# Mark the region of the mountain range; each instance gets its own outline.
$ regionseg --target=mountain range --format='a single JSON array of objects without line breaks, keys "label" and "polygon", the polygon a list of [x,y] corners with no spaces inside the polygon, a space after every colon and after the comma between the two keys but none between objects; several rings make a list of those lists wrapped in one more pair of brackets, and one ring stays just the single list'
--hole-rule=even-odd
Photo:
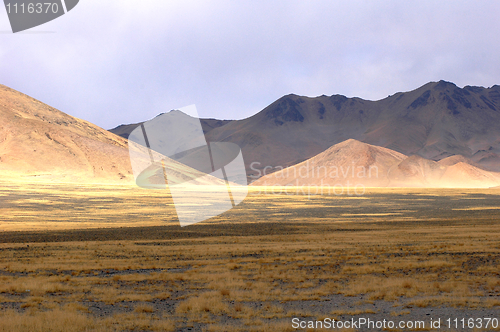
[{"label": "mountain range", "polygon": [[[431,82],[411,92],[399,92],[377,102],[338,95],[311,98],[292,94],[282,97],[253,116],[242,120],[200,119],[207,142],[233,142],[241,147],[249,181],[257,185],[265,182],[288,185],[298,180],[289,176],[291,171],[313,172],[331,167],[345,172],[348,166],[378,169],[377,177],[362,180],[366,186],[394,186],[485,187],[498,185],[498,173],[500,166],[500,86],[496,85],[490,88],[467,86],[460,88],[448,81]],[[83,181],[133,183],[134,178],[130,162],[127,136],[139,124],[121,125],[108,131],[86,121],[71,116],[10,88],[0,85],[0,174],[5,178],[45,179],[51,181]],[[187,174],[189,179],[200,175],[181,164],[172,163],[174,169],[167,169],[165,174],[172,179]],[[301,184],[317,184],[316,179],[308,175],[300,178]],[[333,184],[341,180],[339,176],[324,180]],[[282,175],[288,169],[287,177]]]},{"label": "mountain range", "polygon": [[[460,155],[490,171],[500,171],[500,86],[496,85],[489,88],[473,86],[458,87],[452,83],[444,81],[428,83],[413,91],[396,93],[378,101],[372,101],[359,98],[349,98],[342,95],[322,96],[311,98],[292,94],[284,96],[251,117],[241,120],[219,122],[214,126],[203,125],[208,141],[236,142],[242,149],[249,179],[254,179],[266,169],[267,171],[295,165],[317,155],[334,145],[350,139],[393,150],[408,156],[415,155],[433,161],[438,161],[451,156]],[[123,135],[123,125],[110,130]]]}]

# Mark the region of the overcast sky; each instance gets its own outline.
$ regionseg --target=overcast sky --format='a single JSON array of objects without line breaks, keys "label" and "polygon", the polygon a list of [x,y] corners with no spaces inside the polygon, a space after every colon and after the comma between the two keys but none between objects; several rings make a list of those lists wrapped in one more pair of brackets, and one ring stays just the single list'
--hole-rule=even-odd
[{"label": "overcast sky", "polygon": [[53,21],[22,33],[12,34],[5,9],[0,7],[0,83],[32,96],[71,115],[90,121],[106,129],[122,124],[147,120],[162,112],[196,103],[200,116],[230,119],[240,119],[253,115],[281,96],[291,93],[308,96],[340,94],[376,100],[399,91],[412,90],[428,82],[442,79],[456,83],[460,87],[467,85],[491,86],[500,83],[500,1],[323,1],[215,1],[157,0],[127,1],[80,0],[79,4],[67,14]]}]

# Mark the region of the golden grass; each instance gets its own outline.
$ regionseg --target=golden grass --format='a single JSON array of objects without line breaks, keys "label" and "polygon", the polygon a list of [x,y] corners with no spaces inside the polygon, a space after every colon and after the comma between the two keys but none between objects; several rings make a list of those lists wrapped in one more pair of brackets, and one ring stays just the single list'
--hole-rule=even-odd
[{"label": "golden grass", "polygon": [[[400,316],[417,307],[444,306],[455,308],[500,308],[500,301],[487,295],[499,295],[500,228],[495,215],[486,216],[472,210],[472,216],[462,211],[418,218],[410,212],[401,213],[399,219],[374,213],[371,218],[362,209],[370,211],[382,203],[391,208],[386,195],[396,195],[397,200],[405,198],[403,190],[374,191],[372,199],[324,196],[305,197],[295,196],[249,196],[244,209],[234,209],[226,218],[239,220],[233,224],[217,218],[212,222],[181,229],[176,226],[150,229],[142,228],[135,233],[125,229],[113,229],[116,233],[100,230],[93,233],[67,231],[72,241],[58,242],[50,239],[51,234],[64,238],[64,233],[54,233],[26,234],[44,242],[17,242],[20,234],[12,233],[0,243],[0,305],[19,303],[18,310],[0,310],[0,331],[44,331],[50,327],[55,331],[82,331],[137,330],[170,331],[199,323],[208,331],[248,331],[291,330],[290,317],[317,317],[312,310],[285,309],[284,304],[293,301],[323,301],[335,295],[364,297],[360,304],[383,300],[399,303],[391,315]],[[495,204],[496,195],[472,191],[462,193],[446,191],[408,190],[410,194],[425,201],[425,207],[437,200],[435,210],[443,209],[450,201],[473,197],[466,204]],[[327,217],[339,206],[344,209],[354,206],[359,208],[363,217]],[[331,315],[352,315],[377,314],[376,310],[355,308],[332,311]],[[122,308],[102,317],[95,315],[92,306]],[[104,190],[91,191],[90,197],[100,197],[111,192]],[[52,328],[51,321],[64,313],[69,320],[58,320]],[[108,237],[97,241],[90,239],[88,234]],[[82,236],[86,241],[74,240]]]},{"label": "golden grass", "polygon": [[57,309],[52,311],[21,314],[13,310],[7,310],[0,313],[0,331],[39,332],[52,331],[56,332],[103,331],[107,331],[98,325],[95,320],[83,314],[67,310]]},{"label": "golden grass", "polygon": [[185,300],[178,305],[176,309],[176,313],[196,313],[194,314],[210,313],[216,315],[220,315],[225,313],[229,310],[227,304],[222,300],[222,296],[216,292],[206,292],[208,293],[203,293],[198,296],[191,297]]}]

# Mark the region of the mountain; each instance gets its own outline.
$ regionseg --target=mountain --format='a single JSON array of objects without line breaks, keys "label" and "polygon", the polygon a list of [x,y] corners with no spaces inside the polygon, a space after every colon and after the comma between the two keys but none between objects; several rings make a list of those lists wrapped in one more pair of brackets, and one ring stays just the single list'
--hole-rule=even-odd
[{"label": "mountain", "polygon": [[[0,84],[0,174],[3,180],[40,180],[54,182],[97,182],[134,184],[134,179],[129,154],[128,141],[121,137],[88,122],[68,115],[37,100]],[[197,179],[204,184],[220,183],[220,180],[204,177],[199,172],[177,162],[169,161],[170,168],[164,170],[169,180],[174,183],[180,183],[188,180]],[[152,167],[144,181],[155,183],[162,180],[165,184],[163,170],[158,175],[158,168]],[[150,165],[149,153],[140,148],[133,148],[138,157],[137,164]]]},{"label": "mountain", "polygon": [[72,117],[37,100],[0,84],[0,172],[4,178],[32,178],[68,181],[80,179],[88,179],[130,182],[132,177],[126,140],[113,134],[86,121]]},{"label": "mountain", "polygon": [[479,188],[493,187],[500,184],[500,173],[491,172],[475,166],[472,162],[463,157],[450,157],[437,162],[415,155],[408,157],[393,150],[364,143],[353,139],[349,139],[333,146],[321,153],[303,162],[284,169],[277,169],[274,173],[266,174],[251,184],[257,186],[324,186],[353,187],[359,186],[370,187],[431,187],[464,188],[468,187]]},{"label": "mountain", "polygon": [[285,169],[277,171],[268,175],[263,173],[256,176],[265,175],[253,183],[255,185],[296,185],[300,186],[311,185],[328,185],[332,186],[337,184],[345,186],[349,183],[353,186],[363,178],[362,182],[366,185],[378,187],[384,187],[388,185],[389,181],[385,175],[389,172],[390,167],[398,163],[406,158],[403,154],[384,148],[363,143],[353,139],[350,139],[335,145],[314,157]]},{"label": "mountain", "polygon": [[290,94],[279,99],[255,115],[246,119],[232,121],[207,133],[207,141],[228,141],[238,144],[242,149],[248,173],[252,176],[257,175],[265,169],[290,166],[306,160],[324,151],[333,145],[351,138],[370,144],[391,149],[406,155],[418,155],[426,159],[437,161],[455,155],[461,155],[489,170],[500,170],[500,86],[496,85],[490,88],[467,86],[461,89],[452,83],[441,81],[429,83],[411,92],[400,92],[378,101],[372,101],[336,95],[311,98]]},{"label": "mountain", "polygon": [[[354,139],[370,144],[390,149],[408,156],[417,155],[429,160],[438,161],[451,156],[460,155],[487,170],[500,171],[500,86],[496,85],[489,88],[470,86],[460,88],[451,82],[441,81],[428,83],[413,91],[397,93],[381,100],[373,101],[339,95],[323,96],[312,98],[290,94],[279,99],[253,116],[242,120],[227,121],[211,119],[202,119],[207,141],[215,142],[219,141],[236,143],[241,147],[250,181],[263,172],[293,165],[304,161],[347,139]],[[134,124],[117,127],[111,131],[125,137]]]}]

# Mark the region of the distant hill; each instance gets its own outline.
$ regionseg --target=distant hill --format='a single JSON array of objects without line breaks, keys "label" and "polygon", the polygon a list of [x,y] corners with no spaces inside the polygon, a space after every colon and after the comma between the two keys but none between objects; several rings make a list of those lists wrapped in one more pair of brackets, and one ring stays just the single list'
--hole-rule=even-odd
[{"label": "distant hill", "polygon": [[350,139],[335,145],[323,152],[305,161],[280,171],[262,177],[252,184],[257,185],[297,185],[301,186],[310,185],[334,185],[339,184],[344,186],[349,183],[353,186],[357,183],[359,178],[363,178],[363,184],[378,187],[386,187],[389,183],[387,174],[392,166],[407,158],[403,154],[384,148],[370,145],[353,139]]},{"label": "distant hill", "polygon": [[257,186],[330,186],[353,187],[359,186],[372,187],[412,187],[485,188],[496,186],[500,184],[500,173],[487,171],[476,166],[462,157],[451,157],[438,162],[426,159],[416,155],[408,157],[395,151],[385,148],[363,143],[353,139],[349,139],[333,146],[316,156],[296,165],[262,176],[251,184]]}]

